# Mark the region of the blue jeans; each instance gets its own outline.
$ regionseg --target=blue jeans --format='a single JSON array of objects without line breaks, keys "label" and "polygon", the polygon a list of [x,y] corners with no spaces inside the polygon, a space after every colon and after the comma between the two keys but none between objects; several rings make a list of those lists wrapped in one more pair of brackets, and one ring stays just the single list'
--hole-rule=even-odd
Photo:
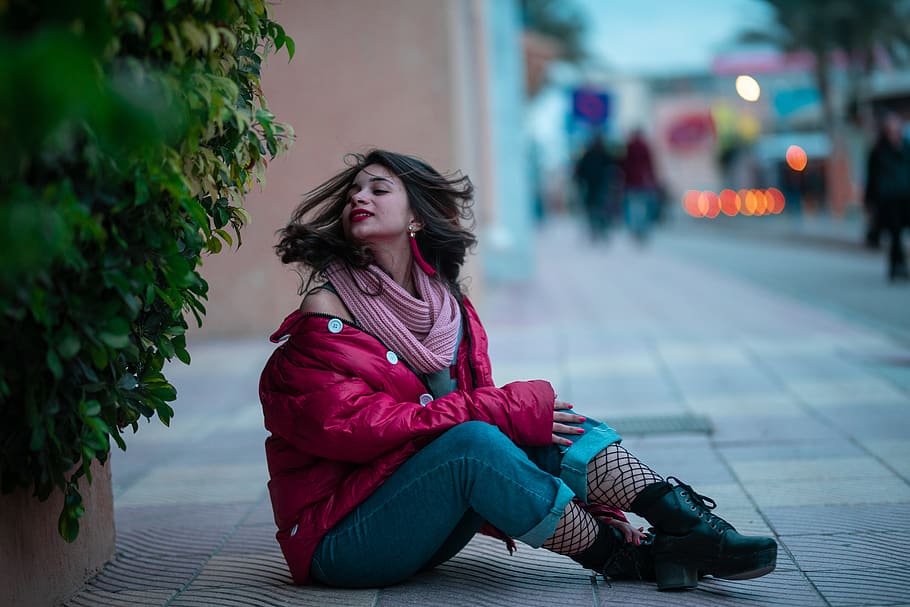
[{"label": "blue jeans", "polygon": [[627,226],[635,237],[642,237],[646,236],[656,215],[656,203],[654,190],[645,188],[635,189],[630,189],[626,191],[625,202],[625,217]]},{"label": "blue jeans", "polygon": [[586,434],[566,436],[576,442],[568,448],[553,446],[520,448],[494,426],[477,421],[467,422],[450,429],[405,462],[375,492],[333,528],[319,544],[312,560],[311,573],[315,581],[337,587],[378,587],[398,583],[420,571],[433,568],[459,553],[486,521],[507,534],[537,549],[552,535],[568,503],[575,497],[587,501],[587,464],[593,456],[621,438],[611,427],[589,418],[582,425]]}]

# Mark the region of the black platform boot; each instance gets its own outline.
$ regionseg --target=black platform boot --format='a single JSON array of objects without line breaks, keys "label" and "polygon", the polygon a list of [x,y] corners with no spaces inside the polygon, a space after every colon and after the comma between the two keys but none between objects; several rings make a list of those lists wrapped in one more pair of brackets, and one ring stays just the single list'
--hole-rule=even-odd
[{"label": "black platform boot", "polygon": [[599,519],[598,520],[599,530],[598,535],[593,544],[582,552],[570,557],[585,567],[602,574],[607,580],[632,580],[655,581],[655,576],[653,558],[651,552],[653,536],[649,534],[637,545],[627,542],[620,531]]},{"label": "black platform boot", "polygon": [[773,538],[741,535],[725,520],[711,513],[716,506],[713,500],[697,493],[689,486],[670,476],[676,485],[665,482],[655,483],[645,488],[632,503],[631,510],[646,519],[654,526],[655,534],[652,551],[656,579],[659,591],[695,588],[699,577],[707,575],[725,579],[751,579],[772,572],[776,564],[777,544]]}]

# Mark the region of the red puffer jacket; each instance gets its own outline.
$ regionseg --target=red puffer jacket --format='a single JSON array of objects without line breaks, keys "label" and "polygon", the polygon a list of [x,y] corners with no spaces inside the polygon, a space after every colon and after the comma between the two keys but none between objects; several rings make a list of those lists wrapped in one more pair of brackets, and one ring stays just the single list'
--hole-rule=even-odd
[{"label": "red puffer jacket", "polygon": [[260,395],[267,431],[266,452],[270,476],[269,491],[278,529],[277,538],[296,584],[308,583],[311,557],[323,536],[385,481],[400,465],[439,434],[460,423],[477,419],[494,425],[520,445],[550,445],[552,438],[554,391],[548,382],[540,380],[515,382],[500,388],[493,387],[486,334],[472,305],[466,298],[463,305],[464,331],[454,371],[460,389],[421,406],[420,396],[429,392],[423,381],[377,338],[353,325],[325,315],[293,312],[270,338],[275,342],[288,338],[270,357],[260,379]]}]

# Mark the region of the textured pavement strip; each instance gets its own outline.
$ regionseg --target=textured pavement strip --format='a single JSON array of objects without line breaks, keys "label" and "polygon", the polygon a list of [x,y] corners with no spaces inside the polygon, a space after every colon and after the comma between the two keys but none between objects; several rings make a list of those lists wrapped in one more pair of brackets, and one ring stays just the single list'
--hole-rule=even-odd
[{"label": "textured pavement strip", "polygon": [[[910,401],[908,377],[885,362],[910,356],[901,344],[775,294],[680,261],[658,246],[641,250],[621,242],[598,248],[587,246],[570,224],[555,224],[541,234],[537,277],[529,284],[490,288],[479,303],[489,331],[497,383],[544,376],[581,412],[629,427],[624,444],[661,473],[676,475],[719,502],[717,512],[746,533],[774,533],[782,544],[778,570],[762,579],[740,582],[704,579],[695,592],[665,594],[644,583],[593,583],[590,575],[570,560],[523,546],[511,557],[500,542],[480,536],[452,561],[400,585],[386,589],[346,590],[292,586],[277,545],[265,487],[264,436],[256,391],[257,374],[272,348],[265,339],[194,344],[192,366],[175,365],[168,372],[180,392],[171,429],[150,423],[129,441],[129,450],[112,456],[118,539],[115,559],[67,605],[327,605],[331,606],[460,605],[891,605],[910,604]],[[699,419],[686,433],[677,429]],[[647,418],[660,433],[648,432]]]}]

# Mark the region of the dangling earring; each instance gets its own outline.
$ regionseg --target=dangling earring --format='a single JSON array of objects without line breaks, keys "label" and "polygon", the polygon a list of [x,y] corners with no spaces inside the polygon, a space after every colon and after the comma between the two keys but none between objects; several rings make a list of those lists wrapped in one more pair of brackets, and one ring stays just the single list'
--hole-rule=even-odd
[{"label": "dangling earring", "polygon": [[422,256],[417,245],[414,228],[413,224],[409,224],[408,229],[410,245],[415,263],[429,276],[435,276],[436,271]]}]

